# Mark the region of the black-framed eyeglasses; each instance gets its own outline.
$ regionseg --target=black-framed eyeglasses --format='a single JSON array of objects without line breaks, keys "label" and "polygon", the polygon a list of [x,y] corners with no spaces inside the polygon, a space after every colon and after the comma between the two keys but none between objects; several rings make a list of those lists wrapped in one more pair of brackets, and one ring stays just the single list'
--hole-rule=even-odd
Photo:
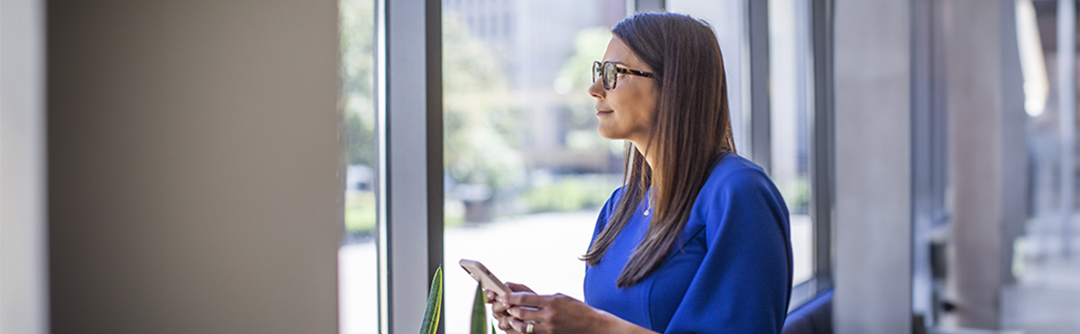
[{"label": "black-framed eyeglasses", "polygon": [[610,90],[616,88],[617,74],[620,73],[635,75],[649,78],[653,78],[653,73],[629,69],[617,66],[617,64],[610,61],[606,61],[602,63],[598,61],[594,61],[592,72],[592,78],[595,83],[598,77],[603,78],[603,85],[606,90]]}]

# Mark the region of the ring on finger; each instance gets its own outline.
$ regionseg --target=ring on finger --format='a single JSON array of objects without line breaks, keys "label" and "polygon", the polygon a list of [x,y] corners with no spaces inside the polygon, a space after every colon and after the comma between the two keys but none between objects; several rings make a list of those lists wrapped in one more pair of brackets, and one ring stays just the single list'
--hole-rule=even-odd
[{"label": "ring on finger", "polygon": [[533,333],[535,322],[531,321],[530,320],[527,324],[526,329],[526,333],[524,334],[533,334]]}]

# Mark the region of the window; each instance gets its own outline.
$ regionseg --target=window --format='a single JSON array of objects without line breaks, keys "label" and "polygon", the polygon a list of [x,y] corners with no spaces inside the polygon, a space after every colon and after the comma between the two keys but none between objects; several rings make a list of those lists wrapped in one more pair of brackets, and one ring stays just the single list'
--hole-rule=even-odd
[{"label": "window", "polygon": [[[349,140],[345,220],[349,236],[341,250],[342,333],[375,333],[375,322],[399,330],[414,323],[424,306],[412,304],[426,288],[417,277],[442,263],[446,279],[444,318],[448,334],[468,331],[468,312],[476,282],[455,265],[461,257],[482,261],[502,280],[525,283],[541,294],[560,292],[581,299],[585,264],[576,259],[586,251],[600,207],[621,183],[624,143],[599,137],[592,98],[587,95],[592,61],[600,59],[611,36],[610,28],[627,15],[627,4],[691,13],[712,23],[725,56],[730,107],[737,149],[768,158],[762,163],[780,188],[792,214],[796,288],[809,286],[803,294],[793,293],[793,306],[829,284],[807,284],[829,274],[829,220],[819,207],[828,207],[828,163],[816,155],[828,152],[828,126],[820,77],[829,73],[818,53],[828,49],[813,37],[827,35],[813,18],[820,4],[806,0],[772,0],[749,18],[745,0],[699,1],[556,0],[541,2],[518,0],[428,0],[425,4],[441,5],[441,36],[424,27],[440,16],[387,0],[342,0],[343,105]],[[771,23],[756,30],[765,54],[747,48],[747,23],[753,24],[757,17]],[[428,69],[440,65],[429,49],[441,44],[441,89],[425,90],[439,83]],[[749,93],[761,92],[775,107],[751,110]],[[765,75],[743,68],[758,58],[767,63]],[[749,122],[769,118],[761,132],[748,136]],[[747,86],[747,78],[772,81],[772,86]],[[424,64],[413,58],[395,63],[396,57],[423,55]],[[377,150],[385,161],[363,160]],[[391,61],[371,63],[374,54]],[[370,238],[389,241],[371,246]],[[371,230],[375,227],[385,222],[387,229]],[[428,127],[440,119],[442,127]],[[375,209],[384,205],[387,215]]]},{"label": "window", "polygon": [[340,0],[341,80],[340,107],[343,113],[343,122],[345,170],[344,201],[344,238],[339,253],[339,282],[340,334],[378,334],[377,260],[375,240],[376,236],[376,206],[375,171],[377,167],[375,151],[374,53],[375,23],[374,0]]},{"label": "window", "polygon": [[[601,58],[611,36],[610,28],[625,15],[625,1],[594,0],[590,1],[486,1],[483,6],[464,6],[455,1],[443,1],[443,48],[445,203],[446,333],[466,333],[475,281],[455,265],[462,257],[481,261],[502,280],[524,283],[541,293],[562,293],[581,299],[585,264],[577,259],[587,251],[599,209],[621,182],[623,142],[606,140],[598,135],[593,99],[585,92],[591,81],[591,62]],[[468,22],[489,22],[477,26]]]},{"label": "window", "polygon": [[811,138],[813,103],[813,79],[810,45],[809,3],[805,0],[773,0],[768,2],[769,77],[770,87],[769,93],[770,119],[769,134],[770,176],[783,195],[789,210],[794,261],[793,284],[799,284],[813,277],[813,221],[810,216],[812,185],[810,171]]}]

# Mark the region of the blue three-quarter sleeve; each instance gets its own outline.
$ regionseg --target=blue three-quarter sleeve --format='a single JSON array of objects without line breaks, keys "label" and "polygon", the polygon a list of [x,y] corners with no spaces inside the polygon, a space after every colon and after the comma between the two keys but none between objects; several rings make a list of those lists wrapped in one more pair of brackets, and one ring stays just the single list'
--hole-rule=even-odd
[{"label": "blue three-quarter sleeve", "polygon": [[791,280],[791,251],[787,209],[774,185],[758,168],[740,170],[704,187],[693,212],[705,225],[706,253],[683,298],[677,307],[665,332],[670,333],[780,333],[786,316]]}]

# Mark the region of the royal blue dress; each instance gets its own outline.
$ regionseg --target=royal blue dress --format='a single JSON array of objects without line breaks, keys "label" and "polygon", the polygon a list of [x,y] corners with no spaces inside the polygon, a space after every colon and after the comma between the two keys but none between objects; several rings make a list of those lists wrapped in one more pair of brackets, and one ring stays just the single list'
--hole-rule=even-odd
[{"label": "royal blue dress", "polygon": [[[659,268],[637,284],[619,289],[615,283],[636,246],[642,241],[651,216],[644,216],[643,202],[596,266],[586,266],[584,285],[585,302],[645,328],[664,333],[780,333],[786,316],[792,281],[792,261],[788,210],[778,190],[760,167],[737,154],[721,155],[693,204],[691,214],[675,245]],[[616,190],[601,211],[593,235],[593,240],[610,219],[622,193],[622,188]]]}]

